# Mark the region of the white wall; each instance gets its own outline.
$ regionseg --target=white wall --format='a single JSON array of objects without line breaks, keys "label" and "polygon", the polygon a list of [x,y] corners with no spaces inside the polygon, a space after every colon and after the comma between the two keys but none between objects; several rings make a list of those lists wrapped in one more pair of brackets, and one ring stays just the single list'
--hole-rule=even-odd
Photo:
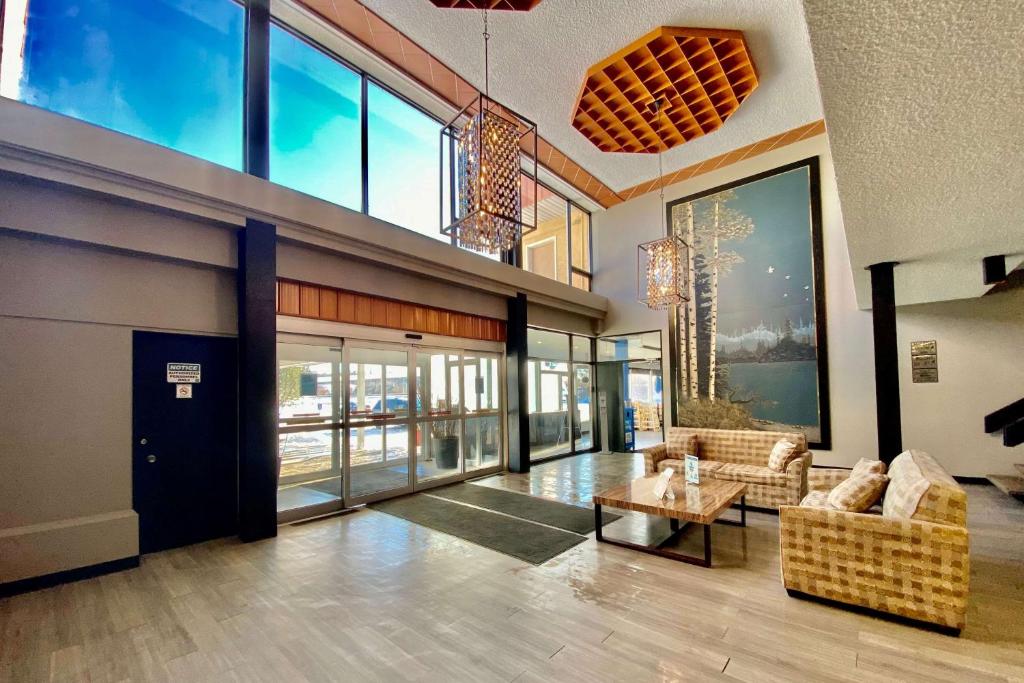
[{"label": "white wall", "polygon": [[[983,428],[983,416],[1024,396],[1024,289],[979,298],[901,307],[897,309],[903,444],[926,450],[955,475],[1016,474],[1012,463],[1024,461],[1024,445],[1013,449],[1002,446],[1002,435],[985,435]],[[939,383],[912,384],[910,362],[910,341],[937,340]]]},{"label": "white wall", "polygon": [[[827,135],[814,137],[666,188],[665,197],[668,202],[733,181],[813,156],[821,158],[823,235],[832,428],[832,450],[815,452],[815,464],[849,466],[862,457],[877,457],[870,311],[858,311]],[[595,265],[594,291],[609,299],[609,312],[604,335],[655,329],[662,330],[666,350],[668,337],[668,314],[650,310],[636,300],[637,244],[664,236],[658,193],[653,192],[595,215]],[[666,382],[666,402],[670,399]],[[667,373],[667,354],[663,362]]]}]

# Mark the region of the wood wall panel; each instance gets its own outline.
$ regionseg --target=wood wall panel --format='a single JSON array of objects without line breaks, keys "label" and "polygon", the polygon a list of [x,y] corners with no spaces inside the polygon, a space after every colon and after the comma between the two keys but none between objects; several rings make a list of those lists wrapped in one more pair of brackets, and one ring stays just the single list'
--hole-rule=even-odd
[{"label": "wood wall panel", "polygon": [[279,279],[277,283],[277,314],[282,315],[371,326],[437,335],[502,342],[506,340],[506,323],[502,320],[355,293],[315,284]]}]

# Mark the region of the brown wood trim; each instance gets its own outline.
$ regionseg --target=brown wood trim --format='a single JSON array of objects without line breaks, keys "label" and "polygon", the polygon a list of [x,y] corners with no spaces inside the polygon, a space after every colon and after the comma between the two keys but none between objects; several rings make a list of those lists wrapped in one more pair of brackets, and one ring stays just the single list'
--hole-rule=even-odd
[{"label": "brown wood trim", "polygon": [[[825,120],[818,120],[782,133],[686,167],[665,175],[664,182],[666,186],[717,170],[732,164],[826,132]],[[618,194],[622,201],[627,201],[647,193],[655,191],[659,188],[659,179],[656,178],[622,190]],[[606,207],[619,203],[614,202]]]},{"label": "brown wood trim", "polygon": [[502,320],[348,291],[321,285],[279,278],[277,282],[277,313],[281,315],[394,329],[427,334],[500,342],[506,342],[506,322]]}]

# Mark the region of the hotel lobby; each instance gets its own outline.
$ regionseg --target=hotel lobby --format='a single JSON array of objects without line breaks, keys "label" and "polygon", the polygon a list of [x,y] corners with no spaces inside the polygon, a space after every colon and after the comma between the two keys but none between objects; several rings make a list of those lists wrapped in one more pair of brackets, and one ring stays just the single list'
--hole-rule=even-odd
[{"label": "hotel lobby", "polygon": [[0,625],[0,681],[308,681],[1024,680],[1024,364],[1024,171],[1017,132],[1024,126],[1024,11],[1012,0],[976,2],[597,0],[0,0]]}]

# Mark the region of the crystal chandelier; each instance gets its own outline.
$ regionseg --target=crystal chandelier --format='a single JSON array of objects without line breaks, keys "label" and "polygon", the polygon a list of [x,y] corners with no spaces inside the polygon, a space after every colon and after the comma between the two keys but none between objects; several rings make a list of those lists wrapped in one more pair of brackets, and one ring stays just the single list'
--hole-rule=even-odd
[{"label": "crystal chandelier", "polygon": [[[523,216],[523,195],[536,196],[537,157],[537,133],[535,124],[489,98],[487,12],[483,9],[484,25],[485,89],[441,129],[441,185],[450,189],[441,195],[441,233],[453,237],[459,246],[486,254],[499,254],[515,251],[523,235],[536,229],[537,217],[536,201],[532,205],[532,215]],[[523,175],[521,159],[527,149],[528,165],[532,163],[532,175]]]},{"label": "crystal chandelier", "polygon": [[[689,247],[680,235],[668,234],[664,190],[664,178],[662,162],[663,143],[659,140],[658,158],[659,162],[659,210],[662,229],[668,236],[664,238],[638,245],[637,284],[637,294],[639,301],[652,309],[666,309],[689,301],[688,279]],[[659,97],[649,105],[649,109],[656,114],[660,134],[662,112],[668,102]]]}]

